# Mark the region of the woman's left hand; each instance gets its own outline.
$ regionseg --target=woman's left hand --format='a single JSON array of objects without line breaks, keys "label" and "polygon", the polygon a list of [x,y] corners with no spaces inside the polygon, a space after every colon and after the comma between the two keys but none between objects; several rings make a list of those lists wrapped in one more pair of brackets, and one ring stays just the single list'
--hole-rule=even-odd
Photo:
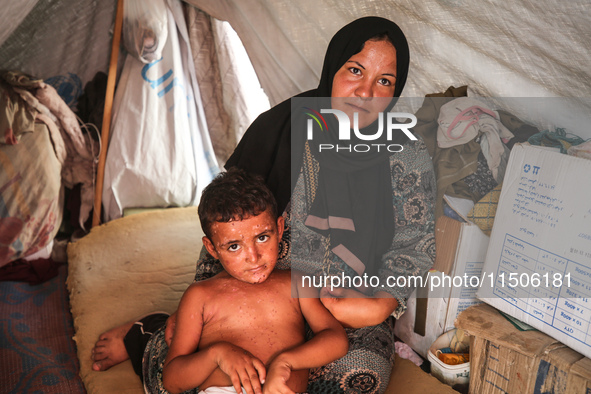
[{"label": "woman's left hand", "polygon": [[174,333],[176,322],[177,312],[175,311],[174,313],[169,316],[166,322],[165,335],[165,341],[168,347],[170,347]]},{"label": "woman's left hand", "polygon": [[320,291],[321,302],[344,327],[354,328],[358,328],[377,325],[383,322],[398,307],[398,301],[389,294],[385,292],[377,292],[374,297],[370,297],[357,290],[341,288],[330,289],[325,287]]}]

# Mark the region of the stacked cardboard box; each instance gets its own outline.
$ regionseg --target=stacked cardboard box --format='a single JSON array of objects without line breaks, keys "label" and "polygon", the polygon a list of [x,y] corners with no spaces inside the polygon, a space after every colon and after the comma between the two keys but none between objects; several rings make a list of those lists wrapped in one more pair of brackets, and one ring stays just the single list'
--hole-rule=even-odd
[{"label": "stacked cardboard box", "polygon": [[[469,306],[480,303],[476,298],[476,288],[462,286],[449,288],[435,286],[432,290],[428,288],[414,292],[408,301],[408,308],[404,315],[396,322],[395,334],[424,358],[428,358],[428,351],[432,344],[441,334],[454,328],[454,321],[458,314]],[[448,277],[479,276],[482,268],[487,250],[489,239],[476,225],[469,223],[463,223],[449,217],[443,216],[437,219],[435,236],[436,244],[436,259],[431,274],[437,276],[444,275]]]},{"label": "stacked cardboard box", "polygon": [[581,159],[534,146],[515,145],[511,152],[483,270],[482,285],[477,292],[477,297],[498,309],[536,328],[584,355],[591,358],[591,199],[591,184],[588,177],[591,172],[591,160]]}]

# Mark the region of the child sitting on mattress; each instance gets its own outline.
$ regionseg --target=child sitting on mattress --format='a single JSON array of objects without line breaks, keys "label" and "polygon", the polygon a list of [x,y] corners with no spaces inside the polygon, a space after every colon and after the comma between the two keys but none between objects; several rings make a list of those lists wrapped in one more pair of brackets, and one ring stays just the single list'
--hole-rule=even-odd
[{"label": "child sitting on mattress", "polygon": [[[130,357],[135,370],[143,379],[147,392],[181,392],[197,387],[204,392],[244,392],[249,393],[306,392],[309,368],[319,367],[345,355],[348,349],[348,339],[341,325],[322,304],[312,289],[302,289],[289,270],[275,270],[279,244],[284,226],[282,217],[277,215],[275,199],[262,181],[239,170],[231,170],[218,176],[204,189],[198,211],[204,234],[203,243],[209,253],[221,262],[225,270],[211,279],[192,284],[185,292],[180,302],[174,336],[167,355],[163,338],[166,315],[152,315],[135,323],[129,323],[103,334],[93,349],[94,370],[104,370]],[[311,340],[305,341],[304,318],[315,335]]]}]

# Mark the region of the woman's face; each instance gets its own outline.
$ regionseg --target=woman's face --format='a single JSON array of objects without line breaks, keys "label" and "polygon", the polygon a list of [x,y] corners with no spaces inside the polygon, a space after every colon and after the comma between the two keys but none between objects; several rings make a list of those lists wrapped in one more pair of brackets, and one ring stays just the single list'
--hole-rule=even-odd
[{"label": "woman's face", "polygon": [[345,112],[353,123],[353,113],[357,112],[359,117],[358,126],[362,128],[367,126],[377,119],[378,113],[383,112],[391,101],[387,99],[374,99],[379,97],[390,98],[394,96],[396,77],[396,48],[388,41],[374,41],[370,40],[365,42],[363,49],[358,53],[352,56],[336,73],[333,80],[331,96],[332,108]]}]

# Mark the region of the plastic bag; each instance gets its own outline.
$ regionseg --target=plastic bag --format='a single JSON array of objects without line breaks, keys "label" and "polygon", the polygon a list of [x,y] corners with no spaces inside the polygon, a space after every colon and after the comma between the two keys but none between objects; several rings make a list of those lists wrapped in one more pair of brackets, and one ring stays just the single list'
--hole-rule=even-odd
[{"label": "plastic bag", "polygon": [[144,63],[152,63],[162,57],[162,50],[164,46],[168,35],[167,22],[167,12],[164,0],[125,0],[124,5],[124,18],[122,28],[122,36],[124,45],[128,52],[133,56]]}]

